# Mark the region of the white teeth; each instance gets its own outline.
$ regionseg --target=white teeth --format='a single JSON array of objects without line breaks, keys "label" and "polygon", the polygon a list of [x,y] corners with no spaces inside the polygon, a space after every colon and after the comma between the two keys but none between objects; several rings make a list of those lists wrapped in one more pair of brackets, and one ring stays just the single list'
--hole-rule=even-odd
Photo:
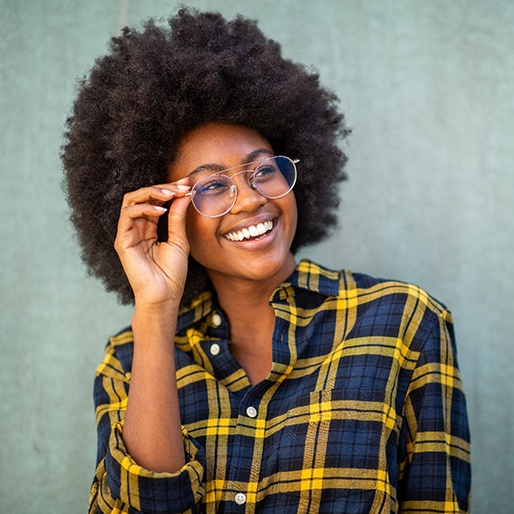
[{"label": "white teeth", "polygon": [[225,235],[226,238],[232,241],[241,241],[245,239],[250,239],[264,234],[273,229],[273,221],[267,221],[254,226],[246,227],[236,232],[232,232]]}]

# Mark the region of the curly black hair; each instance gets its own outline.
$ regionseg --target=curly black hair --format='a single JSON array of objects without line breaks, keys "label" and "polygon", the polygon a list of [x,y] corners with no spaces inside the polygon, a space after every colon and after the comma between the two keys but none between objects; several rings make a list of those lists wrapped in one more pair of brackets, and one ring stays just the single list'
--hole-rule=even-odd
[{"label": "curly black hair", "polygon": [[[108,291],[116,291],[121,303],[133,303],[133,294],[113,246],[122,199],[125,193],[153,184],[167,182],[167,167],[174,161],[179,143],[186,133],[199,126],[212,122],[244,125],[255,130],[270,142],[275,153],[300,159],[299,174],[295,190],[298,207],[298,225],[292,248],[293,252],[303,245],[321,241],[337,223],[336,212],[339,201],[336,183],[346,178],[344,167],[347,158],[338,144],[349,132],[337,107],[338,97],[319,85],[319,76],[300,65],[282,57],[279,44],[265,37],[255,22],[239,16],[229,22],[216,12],[200,12],[184,8],[168,20],[169,27],[160,27],[151,19],[140,30],[125,28],[120,36],[112,38],[109,54],[97,60],[89,76],[82,79],[72,113],[68,120],[62,152],[64,170],[64,188],[82,251],[82,257],[91,275],[101,278]],[[206,271],[190,257],[189,271],[182,303],[186,304],[210,287]],[[164,240],[166,231],[160,226],[159,239]]]}]

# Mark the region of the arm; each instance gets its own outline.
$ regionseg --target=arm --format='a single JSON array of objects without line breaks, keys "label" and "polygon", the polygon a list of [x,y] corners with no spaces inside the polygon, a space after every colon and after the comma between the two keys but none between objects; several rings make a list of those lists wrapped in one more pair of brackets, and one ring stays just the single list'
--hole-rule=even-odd
[{"label": "arm", "polygon": [[[186,278],[189,247],[185,233],[185,213],[190,199],[183,196],[190,188],[180,184],[169,184],[162,186],[147,187],[125,195],[121,211],[115,247],[134,292],[135,310],[132,323],[133,331],[133,356],[129,388],[125,383],[126,399],[122,395],[117,377],[101,377],[97,404],[107,406],[99,421],[99,435],[105,439],[99,442],[105,450],[105,458],[99,462],[92,495],[98,498],[92,502],[92,512],[111,512],[115,509],[128,508],[150,512],[181,512],[185,506],[183,502],[174,503],[185,489],[185,496],[196,501],[201,488],[196,482],[200,481],[198,463],[192,467],[186,463],[196,449],[187,447],[181,425],[175,374],[174,339],[178,309]],[[161,205],[175,197],[169,210],[169,227],[168,242],[157,242],[157,221],[167,211]],[[187,494],[187,483],[196,484],[196,494]],[[114,424],[117,415],[122,422]],[[110,442],[105,443],[106,434]]]},{"label": "arm", "polygon": [[157,243],[157,221],[165,211],[161,204],[190,188],[175,185],[173,189],[156,186],[142,189],[125,195],[121,211],[115,247],[134,292],[135,300],[135,311],[132,322],[134,337],[134,354],[130,392],[127,408],[123,438],[129,452],[139,465],[155,471],[175,472],[185,464],[185,457],[182,445],[177,389],[175,379],[175,370],[173,342],[179,305],[187,273],[187,259],[189,247],[185,233],[185,213],[190,199],[182,196],[170,205],[168,242]]},{"label": "arm", "polygon": [[469,511],[470,471],[469,433],[465,398],[455,355],[455,344],[451,316],[448,311],[444,311],[432,328],[422,347],[406,398],[399,454],[400,484],[399,496],[401,513],[426,512],[464,513]]},{"label": "arm", "polygon": [[129,454],[123,440],[123,429],[130,382],[130,368],[128,364],[131,359],[133,343],[132,332],[126,331],[112,338],[107,348],[105,359],[97,370],[94,393],[97,421],[98,443],[97,469],[91,492],[89,512],[93,514],[119,512],[192,512],[196,512],[194,505],[199,502],[204,493],[202,481],[205,464],[204,450],[188,435],[186,430],[182,429],[182,443],[186,456],[186,465],[176,473],[157,472],[140,467]]}]

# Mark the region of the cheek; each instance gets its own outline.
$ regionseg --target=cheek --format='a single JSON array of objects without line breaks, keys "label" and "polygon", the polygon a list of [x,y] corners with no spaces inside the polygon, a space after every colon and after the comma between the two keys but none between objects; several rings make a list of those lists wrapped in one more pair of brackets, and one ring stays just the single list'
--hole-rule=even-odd
[{"label": "cheek", "polygon": [[298,212],[297,207],[296,198],[294,194],[292,194],[291,197],[292,198],[291,200],[293,207],[292,207],[294,211],[295,227],[296,227],[297,220],[298,216]]},{"label": "cheek", "polygon": [[186,234],[192,250],[196,245],[197,238],[200,236],[201,229],[200,229],[196,214],[197,214],[191,206],[188,209],[186,216]]},{"label": "cheek", "polygon": [[289,219],[290,229],[292,233],[292,238],[295,235],[297,227],[298,215],[296,199],[294,194],[290,194],[283,198],[285,203],[283,210],[289,214]]},{"label": "cheek", "polygon": [[208,248],[211,247],[215,240],[216,230],[217,224],[215,219],[210,219],[200,215],[194,208],[193,206],[190,206],[186,215],[186,233],[190,246],[190,254],[198,261],[202,260],[202,254],[209,251]]}]

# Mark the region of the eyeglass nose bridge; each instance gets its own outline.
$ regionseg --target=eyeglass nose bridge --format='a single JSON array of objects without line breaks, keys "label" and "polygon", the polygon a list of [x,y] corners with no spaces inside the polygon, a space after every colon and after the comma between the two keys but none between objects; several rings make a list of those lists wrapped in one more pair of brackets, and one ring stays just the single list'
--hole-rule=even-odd
[{"label": "eyeglass nose bridge", "polygon": [[267,199],[267,196],[260,191],[256,186],[253,179],[255,175],[256,170],[246,169],[248,170],[242,170],[234,174],[227,178],[231,181],[229,192],[231,199],[231,205],[227,212],[228,212],[235,206],[238,199],[242,184],[236,185],[234,178],[238,176],[246,173],[250,173],[250,177],[245,181],[246,185],[250,187],[251,191],[255,192],[259,197]]},{"label": "eyeglass nose bridge", "polygon": [[239,175],[246,173],[250,173],[250,176],[246,182],[249,187],[263,196],[261,192],[257,189],[253,180],[251,179],[254,177],[256,170],[247,169],[249,170],[242,170],[228,177],[231,180],[232,184],[230,187],[230,192],[231,196],[237,195],[239,189],[235,183],[233,179]]}]

